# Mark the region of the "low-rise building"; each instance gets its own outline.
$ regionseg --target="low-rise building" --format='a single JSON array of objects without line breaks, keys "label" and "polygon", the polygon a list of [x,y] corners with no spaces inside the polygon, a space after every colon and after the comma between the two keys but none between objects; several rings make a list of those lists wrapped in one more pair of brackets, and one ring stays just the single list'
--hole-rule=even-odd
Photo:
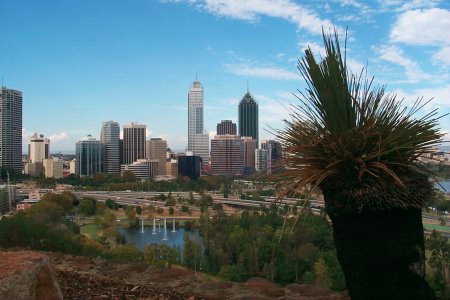
[{"label": "low-rise building", "polygon": [[43,163],[44,167],[45,175],[46,178],[54,178],[58,179],[63,177],[63,172],[64,164],[63,160],[62,160],[55,157],[48,159],[44,159]]},{"label": "low-rise building", "polygon": [[158,174],[159,162],[158,160],[140,159],[138,159],[138,160],[128,165],[123,165],[121,166],[121,170],[122,174],[127,171],[131,172],[137,177],[135,178],[146,180],[144,179],[149,179],[157,175]]}]

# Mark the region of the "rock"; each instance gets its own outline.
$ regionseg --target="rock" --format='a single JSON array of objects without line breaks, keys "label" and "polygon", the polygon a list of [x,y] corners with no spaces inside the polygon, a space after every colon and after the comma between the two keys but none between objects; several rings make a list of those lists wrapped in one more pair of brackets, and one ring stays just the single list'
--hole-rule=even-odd
[{"label": "rock", "polygon": [[17,252],[0,252],[0,299],[31,300],[58,300],[63,298],[60,288],[56,279],[55,272],[49,263],[49,259],[46,255],[30,251],[19,251]]}]

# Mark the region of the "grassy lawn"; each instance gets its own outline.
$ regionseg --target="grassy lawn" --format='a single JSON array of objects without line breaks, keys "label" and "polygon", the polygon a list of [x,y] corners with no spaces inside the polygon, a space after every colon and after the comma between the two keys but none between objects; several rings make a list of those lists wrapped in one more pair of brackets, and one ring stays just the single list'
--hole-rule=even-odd
[{"label": "grassy lawn", "polygon": [[99,226],[95,224],[86,224],[88,225],[81,226],[80,230],[81,232],[81,234],[83,234],[87,236],[92,239],[96,239],[100,230]]},{"label": "grassy lawn", "polygon": [[450,232],[450,227],[446,226],[443,226],[434,224],[424,224],[425,229],[431,230],[435,229],[433,230],[439,231]]}]

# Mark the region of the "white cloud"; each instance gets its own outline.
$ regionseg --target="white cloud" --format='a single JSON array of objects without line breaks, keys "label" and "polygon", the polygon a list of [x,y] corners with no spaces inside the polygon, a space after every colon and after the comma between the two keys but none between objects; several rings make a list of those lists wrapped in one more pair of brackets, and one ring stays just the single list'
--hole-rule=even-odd
[{"label": "white cloud", "polygon": [[274,127],[274,128],[278,128],[283,125],[282,121],[289,118],[290,107],[295,101],[295,97],[289,93],[285,92],[283,93],[278,93],[278,97],[277,95],[276,98],[258,94],[254,96],[259,106],[259,113],[261,125],[261,130],[268,130],[270,125]]},{"label": "white cloud", "polygon": [[435,8],[430,9],[420,10],[413,10],[407,11],[399,15],[390,33],[390,39],[395,42],[399,42],[407,44],[418,45],[450,45],[450,40],[449,36],[450,32],[450,10]]},{"label": "white cloud", "polygon": [[450,66],[450,47],[442,47],[438,52],[433,55],[433,57],[435,60],[440,62],[444,64],[445,65]]},{"label": "white cloud", "polygon": [[325,48],[321,45],[315,42],[308,41],[306,42],[301,42],[300,41],[299,46],[303,53],[309,47],[314,55],[319,55],[319,57],[325,57],[326,53]]},{"label": "white cloud", "polygon": [[403,11],[417,9],[432,8],[437,6],[442,0],[378,0],[378,1],[381,5],[383,7],[387,9],[398,11]]},{"label": "white cloud", "polygon": [[[259,17],[264,16],[268,17],[281,18],[294,24],[300,29],[304,29],[314,34],[321,34],[322,28],[333,28],[334,24],[329,20],[320,18],[315,12],[291,0],[177,0],[167,1],[163,2],[183,2],[191,4],[213,14],[247,21],[257,21]],[[343,32],[342,27],[336,26],[336,28],[339,32]]]},{"label": "white cloud", "polygon": [[426,88],[418,89],[411,91],[405,91],[400,89],[395,91],[399,96],[405,98],[406,103],[413,103],[417,99],[422,97],[426,100],[433,99],[428,106],[428,108],[450,108],[450,84],[445,85],[439,88]]},{"label": "white cloud", "polygon": [[357,8],[367,8],[367,5],[364,4],[356,0],[334,0],[339,3],[340,3],[341,6],[351,6]]},{"label": "white cloud", "polygon": [[70,137],[68,133],[66,132],[62,132],[54,134],[53,134],[48,137],[49,138],[51,143],[58,143],[69,139]]},{"label": "white cloud", "polygon": [[422,71],[420,67],[416,62],[405,56],[404,52],[399,47],[392,45],[384,45],[374,50],[378,52],[380,59],[393,63],[400,66],[405,70],[405,74],[407,78],[406,82],[417,82],[421,80],[430,79],[432,78],[432,76]]},{"label": "white cloud", "polygon": [[225,66],[228,71],[229,72],[236,75],[243,76],[256,77],[272,79],[279,80],[295,80],[299,79],[299,74],[283,69],[276,67],[262,67],[254,66],[246,64],[227,64]]}]

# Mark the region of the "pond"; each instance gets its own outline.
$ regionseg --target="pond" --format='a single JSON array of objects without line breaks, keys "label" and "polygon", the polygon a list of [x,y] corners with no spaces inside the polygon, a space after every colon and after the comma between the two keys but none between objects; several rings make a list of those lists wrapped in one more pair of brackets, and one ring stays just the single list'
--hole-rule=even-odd
[{"label": "pond", "polygon": [[162,228],[154,233],[151,226],[145,226],[143,234],[141,228],[119,228],[119,232],[125,237],[126,243],[133,244],[138,248],[142,250],[146,245],[153,244],[164,244],[177,249],[182,250],[184,245],[184,233],[188,234],[189,238],[198,244],[202,244],[202,240],[199,234],[198,230],[192,230],[188,231],[183,228],[176,228],[176,232],[172,232],[172,226],[169,228],[167,228],[166,239],[164,239],[165,236],[164,229]]}]

